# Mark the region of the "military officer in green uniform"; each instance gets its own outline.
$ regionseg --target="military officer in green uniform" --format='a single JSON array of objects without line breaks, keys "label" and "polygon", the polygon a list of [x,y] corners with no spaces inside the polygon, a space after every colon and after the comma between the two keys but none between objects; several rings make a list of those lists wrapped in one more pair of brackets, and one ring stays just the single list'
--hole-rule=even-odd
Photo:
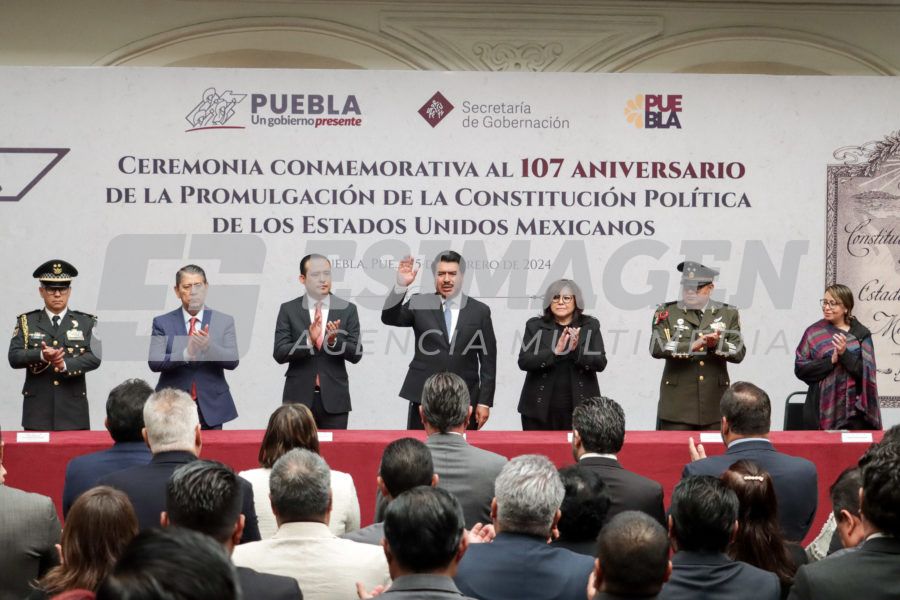
[{"label": "military officer in green uniform", "polygon": [[719,401],[730,384],[726,363],[740,363],[746,354],[740,331],[739,313],[735,307],[709,299],[718,271],[695,262],[687,261],[678,265],[677,270],[682,273],[682,299],[660,305],[654,313],[650,350],[652,357],[666,360],[661,382],[658,409],[658,428],[662,430],[718,430],[720,422]]},{"label": "military officer in green uniform", "polygon": [[18,316],[9,348],[8,361],[13,368],[27,369],[23,392],[23,428],[27,430],[82,430],[90,428],[88,404],[84,374],[100,366],[99,340],[91,340],[97,317],[68,308],[72,280],[79,273],[70,263],[59,259],[46,262],[34,271],[33,276],[40,281],[39,292],[45,307]]}]

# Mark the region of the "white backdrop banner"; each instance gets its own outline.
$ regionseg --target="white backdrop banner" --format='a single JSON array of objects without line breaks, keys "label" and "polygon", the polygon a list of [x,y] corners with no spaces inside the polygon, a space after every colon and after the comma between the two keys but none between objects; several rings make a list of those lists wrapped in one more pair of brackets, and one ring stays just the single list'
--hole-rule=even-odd
[{"label": "white backdrop banner", "polygon": [[[740,307],[748,355],[742,364],[730,366],[732,380],[751,380],[770,392],[778,425],[785,396],[806,386],[793,376],[793,352],[805,327],[822,317],[817,303],[827,279],[845,279],[857,292],[857,316],[873,331],[886,425],[899,420],[889,405],[900,398],[898,146],[894,141],[900,81],[895,78],[463,73],[101,68],[1,68],[0,78],[0,227],[2,238],[0,316],[12,331],[18,314],[42,306],[31,271],[50,257],[68,260],[80,270],[69,306],[98,316],[104,347],[102,366],[87,376],[93,428],[102,428],[106,392],[127,377],[157,378],[146,365],[152,317],[177,308],[173,274],[187,262],[204,266],[210,281],[209,305],[235,316],[241,365],[228,376],[240,415],[230,428],[261,428],[281,399],[284,369],[272,359],[273,328],[280,304],[301,294],[298,259],[311,251],[332,257],[335,293],[358,304],[365,352],[359,364],[349,366],[352,399],[351,428],[402,428],[407,406],[397,395],[413,350],[412,331],[382,326],[379,313],[401,257],[411,254],[424,264],[414,288],[434,291],[428,264],[439,250],[454,248],[468,260],[465,291],[490,305],[498,342],[497,396],[488,429],[520,428],[516,406],[524,377],[516,362],[525,321],[539,312],[542,293],[553,280],[571,277],[585,290],[586,311],[600,320],[610,364],[599,376],[601,391],[625,406],[629,429],[653,428],[662,363],[648,354],[654,307],[679,295],[678,263],[688,257],[722,270],[713,297]],[[20,424],[24,372],[0,368],[0,423],[11,430]]]}]

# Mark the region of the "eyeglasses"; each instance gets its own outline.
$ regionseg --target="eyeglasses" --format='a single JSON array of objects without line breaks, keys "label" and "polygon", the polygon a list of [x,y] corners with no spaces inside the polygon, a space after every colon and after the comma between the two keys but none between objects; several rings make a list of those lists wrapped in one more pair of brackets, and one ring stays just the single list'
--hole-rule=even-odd
[{"label": "eyeglasses", "polygon": [[44,287],[44,292],[49,295],[58,295],[62,296],[68,294],[71,288],[50,288]]},{"label": "eyeglasses", "polygon": [[830,308],[834,308],[838,306],[843,306],[841,302],[837,301],[830,300],[824,299],[820,299],[820,304],[823,308],[827,307]]},{"label": "eyeglasses", "polygon": [[571,303],[574,299],[574,296],[570,295],[555,295],[551,298],[553,302],[567,304]]}]

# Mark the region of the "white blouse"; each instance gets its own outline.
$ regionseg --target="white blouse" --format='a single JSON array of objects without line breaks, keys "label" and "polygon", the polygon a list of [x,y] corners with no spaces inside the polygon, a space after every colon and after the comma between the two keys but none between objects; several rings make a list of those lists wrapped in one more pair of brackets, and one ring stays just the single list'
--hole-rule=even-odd
[{"label": "white blouse", "polygon": [[[332,533],[339,536],[347,532],[360,528],[360,511],[358,499],[354,483],[350,474],[331,470],[332,509],[329,527]],[[255,509],[258,517],[259,529],[262,539],[271,538],[277,529],[269,498],[269,485],[270,469],[258,468],[239,473],[239,475],[251,483],[253,489]]]}]

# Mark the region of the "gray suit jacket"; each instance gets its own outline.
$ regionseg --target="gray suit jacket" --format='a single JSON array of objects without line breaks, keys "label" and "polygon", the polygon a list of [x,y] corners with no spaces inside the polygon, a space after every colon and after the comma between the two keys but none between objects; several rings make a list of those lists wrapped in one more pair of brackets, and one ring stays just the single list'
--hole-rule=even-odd
[{"label": "gray suit jacket", "polygon": [[383,537],[384,529],[383,522],[378,522],[363,528],[348,532],[339,537],[361,543],[376,545],[381,545],[381,541]]},{"label": "gray suit jacket", "polygon": [[464,595],[459,590],[452,579],[445,576],[425,574],[415,574],[399,577],[392,583],[388,590],[381,595],[382,598],[406,598],[410,600],[475,600],[472,598]]},{"label": "gray suit jacket", "polygon": [[0,600],[20,600],[30,593],[29,584],[57,563],[58,557],[55,546],[60,540],[61,529],[56,510],[50,498],[0,485]]}]

